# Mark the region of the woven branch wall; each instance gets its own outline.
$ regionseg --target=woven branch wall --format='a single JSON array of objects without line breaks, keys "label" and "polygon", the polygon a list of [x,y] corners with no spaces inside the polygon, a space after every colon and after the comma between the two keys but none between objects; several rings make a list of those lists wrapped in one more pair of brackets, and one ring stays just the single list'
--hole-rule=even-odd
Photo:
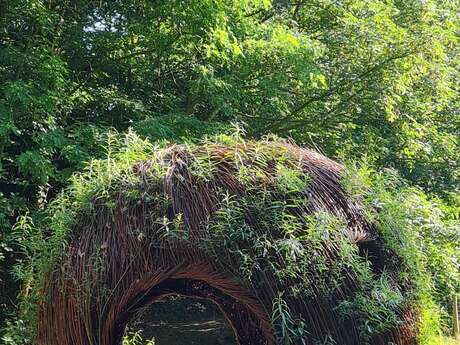
[{"label": "woven branch wall", "polygon": [[[195,146],[173,146],[156,151],[151,158],[134,163],[115,174],[104,194],[93,193],[90,207],[80,212],[69,233],[64,251],[58,255],[45,280],[39,307],[37,342],[42,345],[119,345],[126,325],[138,310],[171,293],[207,298],[217,303],[232,326],[239,344],[415,344],[415,316],[409,299],[411,287],[398,281],[397,274],[402,262],[386,245],[379,234],[378,228],[366,219],[360,201],[349,198],[342,185],[343,167],[318,153],[279,141],[227,143],[207,143]],[[381,285],[396,295],[393,301],[379,301]],[[383,307],[368,315],[363,310],[361,300]]]}]

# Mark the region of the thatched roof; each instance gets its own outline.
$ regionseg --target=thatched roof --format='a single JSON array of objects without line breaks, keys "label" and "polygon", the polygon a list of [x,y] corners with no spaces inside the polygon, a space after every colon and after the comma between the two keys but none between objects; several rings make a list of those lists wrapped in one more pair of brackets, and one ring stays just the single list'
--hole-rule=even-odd
[{"label": "thatched roof", "polygon": [[[46,297],[40,304],[37,341],[43,345],[119,345],[127,322],[138,310],[171,293],[210,299],[217,303],[232,326],[240,344],[386,344],[414,344],[415,328],[410,303],[406,298],[410,293],[410,287],[397,281],[400,259],[387,247],[376,226],[366,216],[373,213],[359,200],[350,197],[343,185],[344,167],[318,153],[278,140],[259,142],[207,142],[192,146],[176,145],[154,151],[149,158],[126,164],[109,159],[101,168],[106,170],[105,182],[97,184],[95,174],[85,181],[98,187],[88,187],[90,206],[77,210],[64,252],[55,259],[42,291]],[[397,297],[390,300],[383,295],[389,291]],[[112,167],[122,163],[122,170]]]}]

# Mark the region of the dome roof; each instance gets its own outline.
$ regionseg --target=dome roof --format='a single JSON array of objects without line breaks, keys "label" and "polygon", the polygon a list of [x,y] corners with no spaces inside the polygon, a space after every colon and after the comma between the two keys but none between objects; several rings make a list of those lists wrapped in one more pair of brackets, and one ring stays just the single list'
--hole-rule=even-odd
[{"label": "dome roof", "polygon": [[[115,156],[97,164],[100,175],[89,173],[76,182],[84,186],[86,206],[77,208],[66,238],[65,250],[56,255],[43,288],[44,299],[39,306],[38,343],[45,345],[120,344],[126,324],[136,312],[158,299],[173,293],[209,299],[217,303],[232,326],[239,344],[389,344],[414,344],[414,316],[406,300],[411,288],[398,283],[397,274],[402,261],[387,246],[369,217],[372,212],[344,186],[346,171],[343,166],[318,153],[281,140],[249,141],[205,141],[196,145],[175,145],[164,148],[155,148],[129,162]],[[74,205],[79,196],[74,190],[67,193],[67,202]],[[394,297],[390,302],[378,295],[383,289]],[[378,307],[366,314],[365,305]]]}]

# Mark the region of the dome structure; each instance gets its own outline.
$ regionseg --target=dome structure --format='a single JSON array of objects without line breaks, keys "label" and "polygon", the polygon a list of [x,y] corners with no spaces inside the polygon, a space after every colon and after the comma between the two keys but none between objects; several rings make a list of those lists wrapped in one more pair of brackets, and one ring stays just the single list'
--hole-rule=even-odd
[{"label": "dome structure", "polygon": [[[401,282],[398,276],[403,260],[387,246],[371,216],[373,212],[343,186],[347,176],[344,167],[316,152],[279,140],[251,141],[227,140],[204,141],[196,145],[175,145],[164,148],[151,148],[138,155],[129,150],[91,166],[86,174],[75,178],[74,186],[67,193],[57,213],[69,215],[68,230],[59,234],[62,243],[59,251],[53,252],[50,267],[42,285],[38,312],[37,343],[41,345],[120,345],[127,324],[136,313],[157,300],[173,294],[209,299],[217,304],[233,329],[238,344],[250,345],[295,344],[399,344],[415,344],[416,331],[415,314],[410,301],[411,285]],[[50,231],[56,233],[56,219],[50,223]]]}]

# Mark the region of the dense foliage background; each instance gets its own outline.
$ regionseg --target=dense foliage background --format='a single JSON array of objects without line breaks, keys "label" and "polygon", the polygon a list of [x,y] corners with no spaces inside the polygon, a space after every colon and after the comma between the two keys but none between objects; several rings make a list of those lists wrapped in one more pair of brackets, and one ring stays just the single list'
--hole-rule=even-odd
[{"label": "dense foliage background", "polygon": [[412,202],[423,205],[432,223],[423,228],[429,232],[430,262],[435,280],[436,299],[447,311],[451,293],[459,289],[459,211],[460,47],[460,3],[456,0],[272,0],[173,0],[169,1],[125,0],[106,1],[76,0],[13,0],[0,2],[0,279],[2,293],[0,300],[0,323],[15,309],[22,271],[12,267],[25,259],[22,248],[27,244],[29,231],[40,219],[42,210],[68,182],[71,173],[81,170],[90,159],[104,156],[114,129],[121,133],[131,128],[139,135],[153,140],[193,141],[205,135],[232,131],[233,123],[242,123],[248,136],[257,138],[269,133],[292,138],[299,144],[314,147],[330,156],[344,160],[365,160],[370,168],[394,168],[411,188],[416,187],[421,198]]}]

